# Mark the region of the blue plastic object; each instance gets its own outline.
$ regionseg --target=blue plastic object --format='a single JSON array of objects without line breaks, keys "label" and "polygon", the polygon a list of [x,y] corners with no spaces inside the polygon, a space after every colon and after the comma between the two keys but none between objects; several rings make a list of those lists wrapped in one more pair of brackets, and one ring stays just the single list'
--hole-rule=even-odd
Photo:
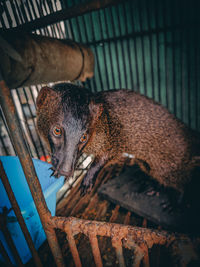
[{"label": "blue plastic object", "polygon": [[[46,236],[41,224],[40,219],[38,214],[29,189],[18,157],[10,156],[0,156],[0,160],[2,161],[4,168],[17,201],[19,205],[26,224],[28,229],[30,233],[36,249],[38,249],[46,239]],[[52,166],[45,162],[39,160],[33,159],[34,164],[43,192],[47,205],[52,215],[55,215],[56,205],[56,195],[57,191],[61,188],[64,182],[64,177],[61,177],[58,179],[50,176],[52,171],[48,169]],[[7,225],[22,261],[25,264],[32,256],[29,249],[15,215],[12,209],[7,216]],[[0,181],[0,212],[2,212],[3,207],[11,208],[11,205],[1,180]],[[2,231],[0,231],[0,239],[4,246],[13,264],[16,264],[13,257],[11,252],[4,238]],[[0,255],[0,260],[3,260],[1,253]]]}]

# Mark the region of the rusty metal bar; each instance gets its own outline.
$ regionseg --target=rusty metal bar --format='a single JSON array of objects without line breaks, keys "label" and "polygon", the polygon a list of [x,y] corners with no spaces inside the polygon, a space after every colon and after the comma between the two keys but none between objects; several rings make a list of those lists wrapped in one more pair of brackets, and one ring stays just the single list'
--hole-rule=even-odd
[{"label": "rusty metal bar", "polygon": [[112,237],[116,235],[121,237],[123,240],[123,245],[128,246],[129,243],[141,243],[141,240],[146,243],[147,247],[151,248],[153,244],[166,245],[170,245],[172,241],[173,241],[177,238],[181,239],[182,238],[186,240],[191,240],[185,235],[180,235],[172,233],[168,233],[167,231],[161,231],[150,229],[130,226],[111,223],[96,221],[85,220],[72,217],[66,217],[68,218],[61,217],[57,217],[53,216],[55,217],[51,217],[51,222],[54,227],[64,231],[68,226],[74,234],[82,233],[89,236],[88,228],[95,233],[100,236]]},{"label": "rusty metal bar", "polygon": [[123,254],[122,245],[121,239],[118,238],[118,236],[116,236],[112,238],[112,244],[115,249],[118,262],[120,267],[125,267],[125,263]]},{"label": "rusty metal bar", "polygon": [[0,177],[1,179],[8,196],[9,199],[12,205],[12,207],[18,220],[20,226],[23,232],[25,238],[29,247],[35,262],[36,266],[41,267],[42,267],[42,263],[41,262],[38,254],[33,242],[30,234],[28,230],[22,215],[20,209],[13,192],[9,182],[1,161],[0,162]]},{"label": "rusty metal bar", "polygon": [[10,135],[11,137],[20,161],[28,184],[35,204],[40,218],[45,232],[56,263],[58,267],[63,267],[64,263],[55,232],[51,225],[49,221],[51,215],[47,207],[37,175],[25,141],[23,137],[23,133],[20,127],[20,124],[17,116],[17,112],[11,96],[11,93],[0,73],[0,103],[7,123],[10,130]]},{"label": "rusty metal bar", "polygon": [[149,256],[148,247],[144,244],[142,244],[141,247],[142,251],[144,251],[143,262],[143,267],[149,267],[150,266],[149,261]]},{"label": "rusty metal bar", "polygon": [[82,15],[83,15],[90,12],[108,7],[108,6],[115,5],[123,1],[121,0],[89,0],[91,1],[84,2],[69,8],[58,11],[53,13],[34,20],[26,23],[27,24],[20,25],[16,28],[7,29],[7,31],[18,30],[23,31],[27,31],[29,32],[55,23]]},{"label": "rusty metal bar", "polygon": [[[149,262],[148,249],[152,248],[154,244],[169,247],[169,245],[175,254],[179,250],[179,255],[184,261],[185,250],[191,249],[191,260],[193,257],[193,255],[197,255],[194,248],[192,239],[186,235],[182,234],[172,233],[165,231],[160,231],[146,228],[138,227],[127,226],[118,224],[103,222],[87,220],[80,219],[72,217],[65,218],[61,217],[52,217],[51,220],[54,227],[66,232],[70,235],[70,238],[79,233],[82,233],[90,238],[92,232],[96,236],[111,237],[113,246],[116,250],[117,255],[120,266],[125,266],[122,249],[122,245],[129,249],[134,250],[135,258],[134,265],[132,266],[139,267],[142,260],[144,265],[142,266],[149,267]],[[185,243],[184,247],[182,247],[182,243]],[[77,250],[74,252],[78,253]],[[75,241],[72,239],[73,243]],[[77,256],[72,256],[75,258]]]},{"label": "rusty metal bar", "polygon": [[74,260],[75,266],[78,267],[82,267],[82,266],[79,255],[76,245],[72,232],[70,228],[71,227],[67,227],[66,226],[65,231],[67,234],[67,239],[69,243],[70,250],[72,254],[72,256]]},{"label": "rusty metal bar", "polygon": [[17,266],[21,267],[25,266],[24,265],[20,257],[15,245],[13,241],[10,233],[8,229],[6,224],[6,220],[7,214],[5,213],[1,214],[0,215],[0,228],[2,231],[9,248],[10,248],[10,249],[15,260],[17,264]]},{"label": "rusty metal bar", "polygon": [[12,267],[13,265],[4,247],[0,239],[0,252],[2,255],[4,259],[5,260],[8,267]]},{"label": "rusty metal bar", "polygon": [[148,219],[144,218],[142,224],[143,227],[146,228],[147,228],[147,220]]},{"label": "rusty metal bar", "polygon": [[138,247],[137,246],[134,250],[134,258],[133,267],[140,267],[141,263],[142,260],[144,256],[144,252]]},{"label": "rusty metal bar", "polygon": [[91,242],[92,251],[94,258],[95,263],[97,267],[103,267],[100,251],[98,243],[97,237],[92,231],[91,234],[89,236],[90,244]]},{"label": "rusty metal bar", "polygon": [[112,216],[110,218],[109,222],[113,222],[116,221],[117,218],[119,213],[120,206],[118,205],[116,205],[114,210],[112,212]]},{"label": "rusty metal bar", "polygon": [[126,225],[130,224],[130,221],[131,213],[129,210],[126,215],[124,221],[125,226]]}]

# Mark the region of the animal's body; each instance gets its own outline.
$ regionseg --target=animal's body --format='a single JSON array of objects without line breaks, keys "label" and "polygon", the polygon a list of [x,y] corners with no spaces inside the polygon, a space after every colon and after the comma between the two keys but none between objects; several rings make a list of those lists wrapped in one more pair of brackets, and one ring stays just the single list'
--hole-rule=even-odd
[{"label": "animal's body", "polygon": [[[62,174],[69,176],[73,173],[79,155],[83,152],[94,155],[94,160],[82,183],[83,191],[85,191],[93,186],[97,173],[105,164],[120,161],[124,155],[128,154],[133,156],[136,162],[141,168],[145,172],[164,186],[172,187],[183,193],[185,185],[191,180],[191,172],[196,166],[200,166],[200,139],[199,134],[191,130],[180,121],[165,108],[146,97],[129,90],[114,90],[93,94],[87,90],[70,84],[58,84],[52,89],[46,87],[41,90],[37,100],[37,123],[39,131],[43,137],[49,143],[52,153],[52,159],[55,175]],[[56,126],[58,130],[59,136],[51,133]]]}]

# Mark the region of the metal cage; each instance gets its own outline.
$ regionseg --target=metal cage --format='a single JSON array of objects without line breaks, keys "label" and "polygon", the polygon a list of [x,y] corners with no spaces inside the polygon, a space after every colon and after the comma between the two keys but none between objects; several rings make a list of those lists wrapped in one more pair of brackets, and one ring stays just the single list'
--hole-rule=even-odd
[{"label": "metal cage", "polygon": [[[20,30],[63,39],[71,39],[88,45],[95,54],[95,77],[82,84],[95,92],[112,89],[127,88],[138,92],[156,100],[165,106],[180,119],[193,129],[200,130],[200,82],[199,78],[200,62],[200,34],[199,1],[177,0],[173,1],[145,0],[129,0],[123,1],[115,0],[95,1],[75,0],[26,0],[0,0],[0,32]],[[1,100],[0,138],[0,155],[13,155],[17,154],[20,160],[51,249],[57,266],[66,266],[56,236],[55,229],[59,229],[66,233],[70,250],[76,266],[81,266],[81,261],[74,237],[80,233],[88,237],[90,242],[94,261],[96,266],[103,266],[98,237],[109,237],[116,252],[116,265],[123,266],[127,264],[124,254],[124,247],[132,251],[133,259],[132,266],[149,266],[149,256],[148,251],[155,244],[170,246],[176,255],[183,255],[188,249],[192,250],[189,259],[182,257],[179,263],[185,267],[189,260],[196,260],[196,255],[192,248],[192,239],[188,236],[164,231],[117,224],[94,221],[68,217],[51,216],[46,205],[33,165],[31,158],[40,158],[49,155],[35,128],[36,111],[35,107],[36,97],[42,85],[34,85],[29,87],[9,89],[0,76]],[[1,178],[34,259],[35,266],[43,266],[28,232],[19,208],[7,179],[3,166],[0,164]],[[18,266],[24,266],[6,228],[6,212],[1,214],[1,228],[4,232],[11,248]],[[8,265],[13,266],[3,246],[0,242],[0,251]],[[73,180],[68,187],[68,192],[76,184]]]}]

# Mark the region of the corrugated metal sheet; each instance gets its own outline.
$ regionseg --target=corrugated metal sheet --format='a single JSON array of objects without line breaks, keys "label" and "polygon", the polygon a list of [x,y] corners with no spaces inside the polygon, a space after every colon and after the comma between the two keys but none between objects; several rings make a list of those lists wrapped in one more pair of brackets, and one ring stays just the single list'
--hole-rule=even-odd
[{"label": "corrugated metal sheet", "polygon": [[[150,97],[164,105],[173,113],[192,128],[200,130],[200,82],[199,78],[200,62],[200,19],[199,15],[200,1],[173,0],[138,0],[132,1],[128,0],[116,6],[93,12],[45,28],[36,32],[39,34],[48,35],[60,38],[68,38],[88,44],[95,54],[96,61],[94,78],[85,83],[93,92],[115,88],[126,88],[137,91]],[[74,0],[50,1],[17,1],[1,1],[0,8],[1,12],[0,19],[1,27],[12,27],[56,11],[64,7],[69,7],[85,1]],[[46,153],[35,131],[35,98],[40,87],[19,88],[13,93],[19,101],[18,110],[27,135],[30,148],[34,157],[39,157]],[[1,136],[0,140],[1,154],[14,154],[7,141],[7,133],[1,121]]]}]

